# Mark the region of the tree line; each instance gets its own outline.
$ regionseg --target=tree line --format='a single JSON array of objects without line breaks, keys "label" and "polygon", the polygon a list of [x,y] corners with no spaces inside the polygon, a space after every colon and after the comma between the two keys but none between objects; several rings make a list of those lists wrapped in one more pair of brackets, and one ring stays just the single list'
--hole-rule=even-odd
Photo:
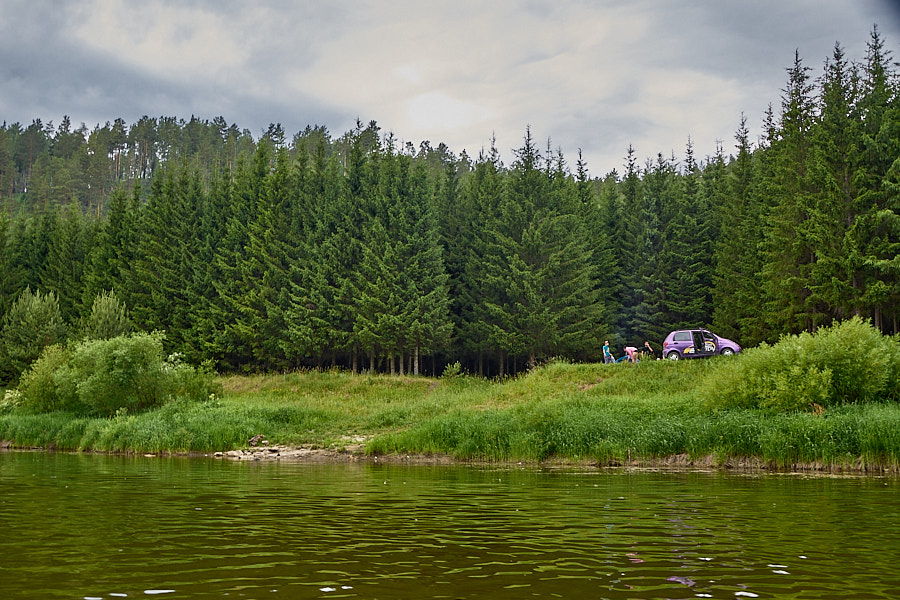
[{"label": "tree line", "polygon": [[129,128],[120,120],[87,134],[86,128],[4,125],[0,130],[0,314],[7,315],[24,290],[52,292],[62,321],[74,325],[88,318],[98,297],[114,292],[139,330],[165,330],[168,349],[231,371],[327,366],[398,373],[437,373],[455,360],[467,371],[502,376],[554,356],[597,361],[604,338],[616,345],[659,343],[670,329],[704,325],[747,346],[861,315],[886,333],[897,333],[900,259],[900,99],[896,69],[876,27],[860,62],[848,61],[838,43],[816,79],[796,53],[778,107],[769,106],[760,138],[751,142],[745,116],[739,120],[733,153],[697,158],[689,139],[682,158],[659,154],[641,164],[630,146],[622,169],[592,178],[580,155],[571,166],[560,149],[540,148],[527,129],[510,165],[504,165],[494,144],[474,159],[440,144],[402,145],[370,121],[334,139],[324,127],[308,127],[288,141],[281,126],[272,124],[258,140],[223,121],[144,119]]}]

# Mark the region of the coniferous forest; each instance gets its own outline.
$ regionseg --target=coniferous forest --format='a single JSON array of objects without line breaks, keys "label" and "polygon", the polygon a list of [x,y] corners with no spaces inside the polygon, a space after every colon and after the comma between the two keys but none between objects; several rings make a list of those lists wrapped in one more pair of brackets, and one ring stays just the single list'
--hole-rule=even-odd
[{"label": "coniferous forest", "polygon": [[496,146],[474,158],[439,144],[401,145],[372,121],[336,137],[319,125],[290,136],[276,123],[257,139],[221,117],[211,120],[144,117],[130,126],[120,119],[89,130],[64,118],[61,123],[2,124],[0,143],[0,383],[16,381],[24,366],[13,339],[23,322],[41,315],[41,346],[82,337],[110,310],[130,329],[165,332],[166,350],[224,371],[240,372],[335,366],[358,371],[438,374],[456,361],[464,371],[491,376],[514,373],[546,359],[599,360],[602,343],[658,346],[671,328],[703,325],[748,347],[859,315],[889,335],[900,331],[900,83],[897,68],[876,27],[869,38],[866,56],[850,59],[839,44],[818,70],[793,57],[781,95],[762,116],[763,135],[751,140],[746,116],[736,116],[735,141],[712,156],[697,157],[688,138],[683,156],[658,155],[642,161],[629,146],[622,168],[594,178],[583,161],[533,139],[527,128],[510,164],[503,164]]}]

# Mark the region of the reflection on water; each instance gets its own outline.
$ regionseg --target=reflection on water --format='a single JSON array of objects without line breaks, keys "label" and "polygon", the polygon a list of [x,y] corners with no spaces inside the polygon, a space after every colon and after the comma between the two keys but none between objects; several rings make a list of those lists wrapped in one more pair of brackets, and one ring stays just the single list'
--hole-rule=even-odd
[{"label": "reflection on water", "polygon": [[737,476],[714,473],[659,473],[468,467],[427,467],[226,462],[209,459],[116,457],[0,452],[0,598],[431,598],[773,598],[896,598],[900,584],[900,497],[896,478],[809,478],[783,475]]}]

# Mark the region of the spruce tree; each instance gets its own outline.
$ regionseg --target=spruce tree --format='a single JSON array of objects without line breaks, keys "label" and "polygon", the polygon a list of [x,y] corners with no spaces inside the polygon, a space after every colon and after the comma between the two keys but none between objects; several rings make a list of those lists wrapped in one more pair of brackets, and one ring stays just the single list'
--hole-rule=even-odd
[{"label": "spruce tree", "polygon": [[[462,255],[463,264],[455,286],[452,302],[452,313],[457,334],[456,343],[460,350],[476,357],[478,375],[490,375],[484,359],[498,350],[492,343],[491,335],[495,326],[490,307],[498,305],[503,291],[501,285],[496,285],[488,276],[487,266],[500,259],[497,245],[493,243],[500,216],[499,209],[505,186],[502,161],[493,142],[489,153],[481,153],[470,176],[463,185],[461,205],[465,207],[465,229],[470,233],[463,241]],[[502,360],[498,360],[498,371],[502,376],[504,365]]]},{"label": "spruce tree", "polygon": [[85,222],[79,207],[75,205],[69,205],[65,210],[58,208],[54,209],[56,225],[48,250],[41,277],[43,289],[53,290],[57,292],[61,312],[64,320],[68,322],[76,322],[82,314],[82,298],[83,272],[89,250],[88,245],[89,241]]},{"label": "spruce tree", "polygon": [[754,160],[759,159],[765,149],[758,149],[755,157],[750,143],[746,117],[742,115],[740,124],[735,136],[737,154],[726,168],[721,153],[706,168],[703,178],[704,195],[708,202],[714,203],[714,208],[719,217],[718,231],[713,252],[714,260],[714,274],[712,280],[712,324],[718,334],[748,345],[762,340],[748,323],[758,312],[762,300],[760,274],[761,264],[760,249],[763,233],[763,211],[756,194]]},{"label": "spruce tree", "polygon": [[795,53],[794,63],[788,71],[789,76],[782,100],[782,109],[777,138],[771,150],[773,154],[773,184],[774,204],[768,215],[764,246],[766,255],[763,279],[767,295],[765,311],[770,327],[776,331],[796,333],[805,330],[812,330],[825,319],[810,290],[810,276],[815,257],[815,234],[810,219],[815,201],[815,192],[812,186],[811,171],[813,144],[813,129],[816,111],[807,67],[802,64],[799,53]]}]

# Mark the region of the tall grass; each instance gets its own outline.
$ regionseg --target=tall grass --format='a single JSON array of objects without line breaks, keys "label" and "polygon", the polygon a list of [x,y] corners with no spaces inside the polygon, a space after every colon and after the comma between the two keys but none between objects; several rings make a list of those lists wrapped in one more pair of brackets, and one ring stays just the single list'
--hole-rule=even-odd
[{"label": "tall grass", "polygon": [[[245,446],[252,436],[262,434],[272,443],[340,448],[350,436],[365,436],[369,453],[440,454],[465,459],[496,461],[536,461],[556,459],[604,464],[664,460],[672,456],[722,464],[749,459],[785,469],[797,464],[898,469],[900,465],[900,406],[895,403],[860,403],[835,406],[824,412],[775,412],[762,408],[713,408],[698,399],[701,390],[709,392],[708,379],[726,368],[737,368],[734,357],[697,361],[650,361],[634,365],[575,365],[556,361],[522,376],[498,382],[465,376],[441,379],[356,375],[340,372],[308,372],[279,375],[221,378],[222,395],[204,402],[176,401],[137,415],[122,412],[111,418],[90,418],[62,412],[29,414],[20,407],[0,412],[0,438],[26,446],[141,452],[226,450]],[[729,397],[731,390],[722,387],[716,393]]]}]

